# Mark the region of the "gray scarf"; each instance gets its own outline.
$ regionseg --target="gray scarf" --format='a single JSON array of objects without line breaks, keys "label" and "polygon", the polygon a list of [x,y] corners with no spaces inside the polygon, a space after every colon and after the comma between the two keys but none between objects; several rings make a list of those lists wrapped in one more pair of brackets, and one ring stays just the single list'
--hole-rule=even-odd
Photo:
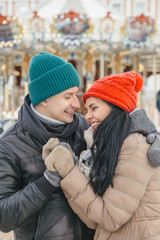
[{"label": "gray scarf", "polygon": [[135,133],[137,132],[143,134],[145,137],[146,135],[146,141],[151,145],[149,149],[147,154],[149,162],[155,167],[159,167],[160,165],[160,134],[157,130],[155,126],[149,119],[144,109],[138,109],[140,110],[135,110],[134,112],[130,114],[132,121],[132,122],[129,133]]}]

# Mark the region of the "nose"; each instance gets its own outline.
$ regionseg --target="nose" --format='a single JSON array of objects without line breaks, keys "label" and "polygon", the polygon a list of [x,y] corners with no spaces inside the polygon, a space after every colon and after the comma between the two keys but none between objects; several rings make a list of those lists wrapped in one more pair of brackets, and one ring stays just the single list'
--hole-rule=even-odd
[{"label": "nose", "polygon": [[88,111],[85,115],[86,122],[87,120],[89,123],[92,117],[92,114]]},{"label": "nose", "polygon": [[72,100],[71,104],[73,108],[80,108],[80,103],[78,98],[76,97],[78,96],[74,96],[74,98]]}]

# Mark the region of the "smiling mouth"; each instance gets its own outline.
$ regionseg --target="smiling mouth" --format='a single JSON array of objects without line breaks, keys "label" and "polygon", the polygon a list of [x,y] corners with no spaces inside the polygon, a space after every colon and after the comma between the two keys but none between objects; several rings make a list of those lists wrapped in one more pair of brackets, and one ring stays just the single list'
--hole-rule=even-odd
[{"label": "smiling mouth", "polygon": [[64,112],[70,115],[74,115],[75,111],[66,111]]},{"label": "smiling mouth", "polygon": [[94,122],[96,123],[91,124],[92,129],[94,130],[98,127],[100,123],[98,122]]}]

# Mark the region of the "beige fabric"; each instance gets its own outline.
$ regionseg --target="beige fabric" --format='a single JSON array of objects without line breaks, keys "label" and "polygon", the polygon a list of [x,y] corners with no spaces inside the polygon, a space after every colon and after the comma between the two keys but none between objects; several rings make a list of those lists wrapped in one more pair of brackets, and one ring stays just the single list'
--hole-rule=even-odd
[{"label": "beige fabric", "polygon": [[43,160],[45,160],[55,147],[59,145],[59,142],[58,138],[50,138],[47,143],[43,146],[42,157]]},{"label": "beige fabric", "polygon": [[85,175],[81,172],[76,165],[72,170],[61,182],[61,186],[65,191],[66,196],[71,206],[75,212],[79,214],[81,219],[90,227],[96,227],[96,231],[94,240],[160,240],[160,168],[155,168],[150,165],[147,158],[147,152],[150,145],[146,142],[146,138],[140,134],[136,133],[131,135],[125,140],[121,149],[113,181],[114,185],[114,188],[109,187],[102,197],[95,195],[90,186],[89,181]]},{"label": "beige fabric", "polygon": [[84,131],[84,138],[86,141],[87,145],[91,148],[91,147],[93,143],[93,133],[94,131],[92,127],[89,127],[88,129]]},{"label": "beige fabric", "polygon": [[60,145],[58,145],[58,146],[54,148],[45,160],[45,164],[48,170],[53,171],[55,171],[56,170],[62,178],[66,176],[74,167],[74,163],[73,158],[71,151],[70,151],[64,147]]},{"label": "beige fabric", "polygon": [[[70,172],[69,171],[74,167],[73,154],[73,152],[69,144],[65,143],[60,143],[58,139],[56,138],[50,138],[48,142],[43,146],[42,157],[44,160],[46,166],[49,171],[58,172],[61,177],[63,177]],[[66,148],[63,147],[66,146]]]},{"label": "beige fabric", "polygon": [[54,172],[58,171],[54,168],[52,161],[50,161],[50,157],[48,158],[49,155],[55,147],[59,145],[59,141],[58,138],[51,138],[43,147],[42,154],[42,158],[44,161],[46,166],[49,171],[54,171]]}]

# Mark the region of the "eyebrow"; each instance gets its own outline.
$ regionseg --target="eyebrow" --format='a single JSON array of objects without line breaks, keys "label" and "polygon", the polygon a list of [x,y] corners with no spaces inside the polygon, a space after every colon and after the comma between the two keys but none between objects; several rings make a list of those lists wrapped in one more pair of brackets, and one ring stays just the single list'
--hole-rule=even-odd
[{"label": "eyebrow", "polygon": [[64,96],[67,95],[72,95],[74,93],[67,92],[69,93],[65,93]]},{"label": "eyebrow", "polygon": [[[89,105],[89,108],[94,107],[92,106],[98,103],[93,103]],[[85,109],[86,110],[87,110],[86,106]]]},{"label": "eyebrow", "polygon": [[79,91],[75,92],[67,92],[63,95],[68,95],[77,94],[78,92]]}]

